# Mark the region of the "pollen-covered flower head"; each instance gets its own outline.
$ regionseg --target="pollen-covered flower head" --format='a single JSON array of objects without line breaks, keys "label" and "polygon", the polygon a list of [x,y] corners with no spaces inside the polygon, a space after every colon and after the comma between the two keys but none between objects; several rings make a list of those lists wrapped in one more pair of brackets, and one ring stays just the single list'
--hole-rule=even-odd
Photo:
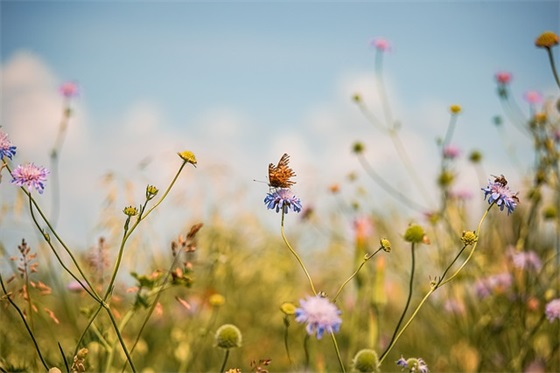
[{"label": "pollen-covered flower head", "polygon": [[300,307],[295,310],[295,320],[300,323],[307,323],[306,330],[309,335],[313,335],[316,334],[317,339],[321,339],[325,331],[329,333],[338,332],[342,321],[340,317],[341,311],[332,303],[326,298],[319,295],[315,296],[310,296],[300,300]]},{"label": "pollen-covered flower head", "polygon": [[285,214],[291,209],[295,212],[300,212],[302,209],[301,200],[293,194],[289,188],[277,188],[279,189],[274,189],[265,196],[264,202],[267,206],[268,209],[275,209],[278,213],[281,209]]},{"label": "pollen-covered flower head", "polygon": [[555,33],[551,31],[546,31],[539,35],[535,41],[535,46],[541,48],[550,48],[554,46],[559,44],[559,36]]},{"label": "pollen-covered flower head", "polygon": [[28,163],[24,165],[19,165],[13,170],[11,174],[13,178],[11,182],[21,187],[27,187],[29,193],[34,188],[41,194],[43,193],[45,186],[46,179],[49,172],[45,167],[37,166],[32,163]]},{"label": "pollen-covered flower head", "polygon": [[1,160],[5,157],[9,158],[10,160],[16,153],[16,146],[13,145],[10,141],[7,134],[4,132],[0,130],[0,160]]},{"label": "pollen-covered flower head", "polygon": [[482,191],[484,191],[484,198],[490,197],[488,199],[489,205],[494,203],[499,206],[502,212],[505,206],[507,208],[508,216],[516,208],[519,201],[517,194],[512,193],[507,185],[507,181],[503,176],[496,177],[494,181],[490,180],[486,188],[481,188]]},{"label": "pollen-covered flower head", "polygon": [[549,303],[548,302],[545,308],[545,314],[548,320],[552,323],[556,318],[556,320],[560,320],[560,298],[559,298],[551,300]]}]

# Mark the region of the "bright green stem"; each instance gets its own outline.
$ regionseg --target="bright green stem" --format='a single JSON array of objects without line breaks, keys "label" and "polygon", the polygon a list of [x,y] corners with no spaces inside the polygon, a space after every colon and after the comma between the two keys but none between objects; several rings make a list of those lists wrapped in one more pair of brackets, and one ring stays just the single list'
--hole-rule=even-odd
[{"label": "bright green stem", "polygon": [[550,47],[549,47],[547,48],[546,48],[550,63],[553,74],[556,82],[560,89],[560,80],[555,66],[553,54]]},{"label": "bright green stem", "polygon": [[227,361],[229,357],[230,349],[226,349],[226,350],[223,362],[221,367],[220,372],[224,372]]},{"label": "bright green stem", "polygon": [[[111,346],[110,345],[110,350],[109,355],[107,358],[105,369],[105,373],[110,371],[114,356],[117,341],[115,340]],[[119,330],[123,330],[124,328],[132,318],[134,315],[134,309],[130,309],[125,315],[121,321],[120,325],[118,327]],[[131,354],[133,349],[131,349],[130,352]]]},{"label": "bright green stem", "polygon": [[345,373],[345,369],[342,360],[339,349],[334,333],[330,332],[331,336],[338,360],[340,368],[343,373]]},{"label": "bright green stem", "polygon": [[281,234],[284,241],[286,245],[294,256],[302,268],[309,281],[311,289],[314,295],[317,295],[317,293],[310,275],[307,270],[303,262],[300,257],[297,253],[292,247],[288,241],[285,235],[284,228],[284,219],[285,211],[283,207],[282,211],[281,230]]},{"label": "bright green stem", "polygon": [[338,297],[342,291],[345,286],[354,278],[369,259],[370,259],[379,252],[383,248],[380,248],[372,254],[365,257],[359,266],[355,271],[340,287],[335,295],[332,300],[333,303],[335,303]]},{"label": "bright green stem", "polygon": [[411,265],[411,271],[409,285],[409,290],[407,299],[405,307],[398,322],[396,326],[392,337],[388,347],[381,356],[381,360],[386,356],[392,347],[397,338],[397,334],[406,314],[409,307],[412,295],[413,289],[413,284],[415,269],[415,246],[414,241],[411,245],[411,258],[412,256]]},{"label": "bright green stem", "polygon": [[34,344],[35,348],[42,363],[44,367],[48,372],[49,368],[45,360],[42,355],[41,351],[32,331],[26,320],[24,315],[20,308],[13,301],[7,291],[1,275],[0,273],[0,284],[5,295],[9,303],[15,308],[23,322]]}]

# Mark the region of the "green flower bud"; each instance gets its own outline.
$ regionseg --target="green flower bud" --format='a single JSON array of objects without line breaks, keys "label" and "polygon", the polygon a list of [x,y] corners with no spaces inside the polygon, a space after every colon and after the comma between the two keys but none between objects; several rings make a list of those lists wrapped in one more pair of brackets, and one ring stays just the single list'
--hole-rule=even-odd
[{"label": "green flower bud", "polygon": [[380,241],[381,248],[386,252],[390,252],[391,250],[391,244],[389,240],[385,238],[382,238]]},{"label": "green flower bud", "polygon": [[363,153],[363,152],[365,149],[364,144],[360,142],[355,142],[352,148],[352,151],[357,154]]},{"label": "green flower bud", "polygon": [[242,335],[239,329],[235,325],[231,324],[225,324],[219,327],[215,335],[215,346],[225,349],[240,347],[242,342]]},{"label": "green flower bud", "polygon": [[159,191],[156,187],[152,185],[148,185],[146,188],[146,199],[149,200],[156,196]]},{"label": "green flower bud", "polygon": [[407,229],[404,235],[404,237],[405,241],[413,243],[420,243],[424,242],[425,233],[423,228],[420,226],[415,224],[411,224]]},{"label": "green flower bud", "polygon": [[138,214],[138,212],[137,208],[132,206],[127,206],[129,207],[125,207],[123,211],[125,215],[130,216],[134,216]]},{"label": "green flower bud", "polygon": [[361,372],[379,372],[379,363],[377,354],[374,350],[370,349],[363,349],[357,353],[354,358],[352,366],[354,371]]}]

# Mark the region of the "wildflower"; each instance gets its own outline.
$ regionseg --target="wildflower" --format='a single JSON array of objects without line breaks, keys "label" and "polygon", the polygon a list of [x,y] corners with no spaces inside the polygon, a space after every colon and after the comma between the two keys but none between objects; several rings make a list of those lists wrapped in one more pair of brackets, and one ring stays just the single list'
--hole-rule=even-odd
[{"label": "wildflower", "polygon": [[217,292],[209,297],[209,304],[214,307],[219,307],[225,304],[225,297]]},{"label": "wildflower", "polygon": [[428,367],[427,365],[422,358],[410,358],[406,360],[401,356],[401,358],[400,359],[396,361],[396,364],[401,367],[403,371],[406,367],[407,368],[409,372],[413,372],[426,373],[428,372]]},{"label": "wildflower", "polygon": [[461,239],[464,244],[467,245],[472,245],[477,242],[478,238],[478,237],[474,231],[463,231]]},{"label": "wildflower", "polygon": [[267,206],[268,209],[276,209],[276,212],[279,212],[281,208],[284,213],[288,213],[288,210],[291,209],[295,212],[300,212],[302,208],[301,202],[299,198],[292,194],[290,188],[280,188],[268,193],[264,200],[264,202]]},{"label": "wildflower", "polygon": [[381,52],[385,52],[390,50],[390,44],[388,41],[388,40],[381,38],[376,38],[370,42],[370,45],[377,49],[377,50]]},{"label": "wildflower", "polygon": [[16,146],[13,145],[8,138],[8,136],[5,132],[1,131],[0,132],[0,160],[1,160],[5,157],[12,159],[12,158],[16,153]]},{"label": "wildflower", "polygon": [[128,216],[134,216],[138,214],[138,212],[137,208],[132,206],[128,206],[123,209],[123,213]]},{"label": "wildflower", "polygon": [[360,372],[379,372],[379,362],[377,353],[371,349],[361,349],[355,356],[352,362],[353,370]]},{"label": "wildflower", "polygon": [[509,72],[502,71],[496,73],[495,76],[496,81],[501,85],[505,85],[510,83],[512,79],[512,74]]},{"label": "wildflower", "polygon": [[552,323],[555,319],[560,320],[560,298],[556,298],[558,299],[554,299],[548,303],[547,304],[545,308],[545,314],[548,320]]},{"label": "wildflower", "polygon": [[30,193],[33,187],[41,194],[43,193],[45,187],[46,177],[49,172],[45,167],[37,166],[32,163],[29,163],[24,165],[19,165],[13,170],[11,174],[12,178],[13,178],[11,182],[21,187],[26,186]]},{"label": "wildflower", "polygon": [[78,87],[77,83],[73,82],[64,82],[59,88],[60,93],[67,99],[78,96]]},{"label": "wildflower", "polygon": [[551,31],[544,31],[535,41],[535,43],[536,47],[543,48],[548,48],[548,49],[558,44],[559,44],[559,36],[555,33]]},{"label": "wildflower", "polygon": [[390,252],[391,250],[391,244],[389,240],[385,238],[382,238],[380,241],[381,248],[386,252]]},{"label": "wildflower", "polygon": [[455,159],[460,155],[460,151],[459,148],[453,145],[448,145],[444,147],[443,152],[443,157],[447,159]]},{"label": "wildflower", "polygon": [[413,243],[420,243],[424,241],[424,238],[425,234],[424,230],[421,226],[414,224],[409,225],[409,226],[405,232],[404,237],[405,241]]},{"label": "wildflower", "polygon": [[240,347],[242,342],[242,335],[239,329],[235,325],[231,324],[225,324],[219,327],[215,335],[215,346],[226,349]]},{"label": "wildflower", "polygon": [[450,106],[450,110],[452,114],[459,114],[462,110],[461,106],[456,104]]},{"label": "wildflower", "polygon": [[372,234],[373,228],[373,224],[370,218],[366,216],[358,218],[356,218],[353,223],[353,226],[355,230],[355,235],[357,240],[364,241]]},{"label": "wildflower", "polygon": [[476,294],[479,298],[483,299],[489,296],[493,292],[502,292],[509,288],[512,282],[512,277],[508,272],[494,275],[484,278],[478,280],[475,284],[475,290]]},{"label": "wildflower", "polygon": [[511,259],[514,267],[524,270],[530,271],[531,270],[538,272],[542,267],[542,263],[540,259],[537,254],[533,251],[519,252],[515,252],[513,248],[511,248],[508,253],[508,255]]},{"label": "wildflower", "polygon": [[289,302],[285,302],[281,304],[280,309],[285,315],[294,315],[296,312],[296,307],[293,303]]},{"label": "wildflower", "polygon": [[195,166],[196,168],[197,162],[196,158],[193,152],[187,150],[182,152],[177,153],[181,159],[183,159],[185,162],[193,164],[193,166]]},{"label": "wildflower", "polygon": [[455,176],[453,172],[444,169],[438,177],[438,185],[442,187],[446,187],[450,186],[453,182],[455,178]]},{"label": "wildflower", "polygon": [[507,182],[503,176],[499,178],[497,178],[493,181],[489,180],[489,185],[485,188],[480,189],[485,192],[484,198],[490,196],[488,199],[489,205],[494,203],[499,206],[501,211],[506,207],[509,215],[516,208],[519,201],[516,195],[517,194],[513,194],[507,185]]},{"label": "wildflower", "polygon": [[160,191],[156,187],[152,185],[148,185],[146,188],[146,199],[149,200],[153,199],[157,194]]},{"label": "wildflower", "polygon": [[542,99],[542,95],[540,92],[532,90],[525,92],[524,97],[526,101],[530,104],[537,104],[542,102],[543,98]]},{"label": "wildflower", "polygon": [[341,311],[337,309],[337,307],[327,299],[319,295],[313,297],[309,296],[305,299],[300,299],[300,307],[295,310],[296,321],[302,323],[307,323],[306,330],[309,335],[316,334],[317,339],[321,339],[325,331],[331,333],[338,332],[342,321],[340,317]]}]

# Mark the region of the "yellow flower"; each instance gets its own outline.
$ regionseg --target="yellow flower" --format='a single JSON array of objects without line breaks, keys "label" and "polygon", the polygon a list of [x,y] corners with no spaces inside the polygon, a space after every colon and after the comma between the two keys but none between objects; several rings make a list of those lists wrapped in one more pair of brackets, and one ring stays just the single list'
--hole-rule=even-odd
[{"label": "yellow flower", "polygon": [[289,302],[284,302],[280,307],[281,311],[286,315],[291,315],[295,314],[296,308],[296,307],[293,303]]},{"label": "yellow flower", "polygon": [[180,158],[187,162],[193,164],[196,168],[197,161],[195,156],[193,152],[186,150],[187,151],[179,152],[178,154]]},{"label": "yellow flower", "polygon": [[544,31],[535,41],[535,45],[540,48],[550,48],[558,44],[559,44],[559,36],[555,33],[551,31]]},{"label": "yellow flower", "polygon": [[125,207],[123,211],[125,215],[130,216],[134,216],[138,214],[138,212],[137,208],[132,206],[127,206],[129,207]]},{"label": "yellow flower", "polygon": [[459,105],[453,104],[455,105],[451,105],[450,108],[451,113],[456,114],[460,113],[461,111],[462,110],[460,105]]},{"label": "yellow flower", "polygon": [[225,302],[225,298],[223,295],[216,293],[212,295],[211,295],[209,299],[209,303],[214,307],[218,307],[222,306]]}]

